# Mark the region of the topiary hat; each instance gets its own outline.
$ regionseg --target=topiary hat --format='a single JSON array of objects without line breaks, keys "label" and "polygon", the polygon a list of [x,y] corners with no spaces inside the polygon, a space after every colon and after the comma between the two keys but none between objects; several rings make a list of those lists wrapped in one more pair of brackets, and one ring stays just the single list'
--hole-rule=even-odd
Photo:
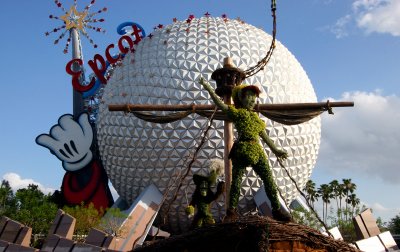
[{"label": "topiary hat", "polygon": [[257,95],[257,98],[260,95],[261,91],[259,87],[255,85],[252,85],[242,84],[235,87],[232,92],[232,98],[235,104],[241,104],[241,99],[245,93],[246,91],[251,90]]}]

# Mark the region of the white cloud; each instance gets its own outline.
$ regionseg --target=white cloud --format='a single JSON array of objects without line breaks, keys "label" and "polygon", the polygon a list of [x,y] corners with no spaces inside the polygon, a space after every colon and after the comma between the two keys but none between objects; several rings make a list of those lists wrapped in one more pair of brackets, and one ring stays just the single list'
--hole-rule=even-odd
[{"label": "white cloud", "polygon": [[387,2],[389,2],[392,0],[355,0],[352,5],[353,9],[355,12],[359,12],[365,10],[370,11],[375,9],[381,5]]},{"label": "white cloud", "polygon": [[376,32],[379,33],[388,33],[394,36],[400,36],[400,0],[358,0],[353,3],[353,8],[356,14],[356,18],[357,26],[363,29],[368,33]]},{"label": "white cloud", "polygon": [[376,218],[380,217],[384,222],[388,222],[397,215],[399,214],[400,210],[400,208],[388,208],[377,202],[375,202],[371,204],[366,203],[365,205],[370,208],[371,208],[373,212],[373,216]]},{"label": "white cloud", "polygon": [[387,33],[393,36],[400,36],[400,0],[354,0],[352,4],[352,10],[344,16],[338,19],[334,25],[329,26],[330,31],[335,34],[336,38],[342,38],[348,35],[348,30],[351,25],[355,26],[363,30],[368,34],[376,32],[377,33]]},{"label": "white cloud", "polygon": [[396,184],[400,182],[400,173],[398,172],[400,161],[399,149],[400,147],[400,97],[394,95],[388,96],[381,95],[379,91],[369,93],[365,92],[356,92],[343,94],[340,100],[349,101],[354,101],[356,107],[352,108],[338,108],[334,109],[335,115],[328,115],[326,112],[322,117],[322,135],[319,158],[317,163],[318,169],[329,171],[335,171],[336,173],[352,171],[362,177],[379,178],[388,183]]},{"label": "white cloud", "polygon": [[372,209],[374,210],[372,211],[386,212],[391,210],[385,207],[379,203],[376,202],[368,206]]},{"label": "white cloud", "polygon": [[27,188],[29,184],[33,184],[38,185],[38,188],[45,194],[52,193],[56,190],[52,188],[47,188],[45,187],[41,184],[37,182],[36,182],[32,179],[22,179],[19,174],[13,173],[5,173],[7,174],[3,175],[3,179],[8,181],[13,191],[15,192],[19,189],[23,188]]},{"label": "white cloud", "polygon": [[336,21],[335,25],[334,25],[329,28],[331,32],[335,34],[336,38],[342,38],[347,36],[348,34],[346,27],[349,22],[351,22],[351,16],[349,15],[345,15],[347,16],[342,17]]}]

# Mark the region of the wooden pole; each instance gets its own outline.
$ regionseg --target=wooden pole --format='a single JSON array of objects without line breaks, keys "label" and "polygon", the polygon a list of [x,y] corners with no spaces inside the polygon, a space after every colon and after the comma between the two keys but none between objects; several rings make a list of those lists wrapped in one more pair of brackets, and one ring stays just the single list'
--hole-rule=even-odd
[{"label": "wooden pole", "polygon": [[[233,126],[232,122],[225,120],[224,123],[224,151],[225,183],[225,213],[229,207],[230,189],[231,184],[232,180],[232,163],[230,159],[229,158],[229,154],[231,149],[233,145]],[[224,103],[231,106],[232,102],[231,95],[224,95]]]},{"label": "wooden pole", "polygon": [[[193,104],[167,105],[139,104],[110,104],[108,107],[110,111],[122,111],[126,112],[141,111],[191,111],[189,110],[197,111],[211,111],[215,109],[216,105],[197,105]],[[259,104],[254,111],[271,110],[283,110],[283,111],[299,109],[324,109],[330,112],[332,107],[354,107],[354,102],[328,102],[312,103],[303,103],[281,104]],[[225,201],[225,206],[227,210],[229,206],[230,187],[232,180],[232,164],[229,158],[229,153],[233,144],[233,130],[232,123],[224,120],[224,154],[225,176],[226,187],[225,190],[226,194]],[[232,104],[231,95],[224,95],[224,103],[228,105]]]},{"label": "wooden pole", "polygon": [[[192,104],[182,105],[164,105],[142,104],[110,104],[108,107],[110,111],[122,111],[126,112],[137,111],[180,111],[197,110],[202,111],[206,110],[211,110],[211,111],[215,109],[215,105],[198,105]],[[313,103],[303,103],[281,104],[259,104],[257,109],[254,111],[267,110],[282,110],[305,109],[329,108],[336,107],[353,107],[355,102],[346,102],[348,101],[340,102],[327,102]]]}]

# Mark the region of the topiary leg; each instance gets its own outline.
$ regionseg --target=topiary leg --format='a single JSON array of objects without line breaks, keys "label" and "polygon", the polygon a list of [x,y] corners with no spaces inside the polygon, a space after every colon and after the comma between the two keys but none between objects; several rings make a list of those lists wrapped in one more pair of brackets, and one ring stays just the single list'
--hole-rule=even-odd
[{"label": "topiary leg", "polygon": [[210,225],[215,224],[215,221],[213,217],[211,216],[206,216],[205,219],[205,223]]},{"label": "topiary leg", "polygon": [[233,161],[232,162],[232,182],[231,186],[230,191],[229,208],[235,208],[239,205],[238,204],[240,193],[241,184],[244,172],[246,167],[244,166],[239,165]]},{"label": "topiary leg", "polygon": [[196,223],[196,227],[202,227],[203,226],[204,218],[202,217],[198,219]]},{"label": "topiary leg", "polygon": [[278,210],[280,207],[277,188],[273,178],[272,172],[270,168],[266,157],[265,156],[261,158],[260,158],[259,162],[253,167],[254,170],[264,183],[264,187],[266,194],[270,200],[272,209]]}]

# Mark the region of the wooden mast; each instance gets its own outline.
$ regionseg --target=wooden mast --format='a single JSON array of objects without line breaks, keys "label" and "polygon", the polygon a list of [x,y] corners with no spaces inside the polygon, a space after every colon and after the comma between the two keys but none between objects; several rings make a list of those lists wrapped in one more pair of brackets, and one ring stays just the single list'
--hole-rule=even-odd
[{"label": "wooden mast", "polygon": [[[126,112],[145,111],[188,111],[192,110],[199,111],[213,111],[216,107],[215,105],[195,104],[188,104],[166,105],[144,104],[109,104],[108,107],[109,111],[122,111]],[[326,101],[328,102],[308,103],[297,103],[275,104],[260,104],[253,110],[256,112],[265,110],[266,111],[271,110],[282,111],[300,109],[322,109],[329,110],[329,108],[338,107],[353,107],[355,102],[343,101],[338,102],[334,102]]]}]

